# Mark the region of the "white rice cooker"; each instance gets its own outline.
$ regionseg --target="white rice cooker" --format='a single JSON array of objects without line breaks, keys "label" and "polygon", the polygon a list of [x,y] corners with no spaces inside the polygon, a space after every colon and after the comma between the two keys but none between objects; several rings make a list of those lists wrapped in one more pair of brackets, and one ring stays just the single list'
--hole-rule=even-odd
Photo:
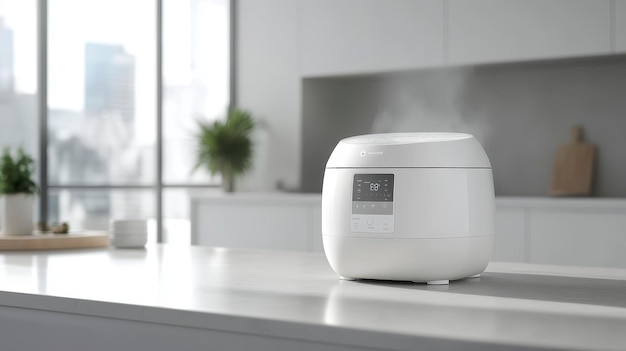
[{"label": "white rice cooker", "polygon": [[397,280],[445,284],[452,280],[479,275],[486,267],[492,255],[494,243],[494,188],[490,162],[480,143],[471,134],[455,133],[392,133],[356,136],[341,140],[332,152],[325,169],[322,194],[322,228],[324,249],[331,267],[344,279],[364,279]]}]

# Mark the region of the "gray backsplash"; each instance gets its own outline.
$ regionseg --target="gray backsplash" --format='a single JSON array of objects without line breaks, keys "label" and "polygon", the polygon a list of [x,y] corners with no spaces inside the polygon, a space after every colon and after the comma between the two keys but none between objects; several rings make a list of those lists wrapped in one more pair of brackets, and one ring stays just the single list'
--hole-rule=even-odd
[{"label": "gray backsplash", "polygon": [[302,190],[306,192],[320,192],[326,158],[341,138],[353,135],[384,132],[439,131],[458,131],[473,133],[484,146],[491,160],[494,174],[496,194],[502,196],[542,196],[548,193],[553,159],[558,145],[568,142],[570,127],[580,123],[585,129],[584,138],[598,147],[594,189],[597,196],[612,197],[626,197],[626,56],[596,58],[435,69],[366,76],[306,79],[303,84],[303,107]]}]

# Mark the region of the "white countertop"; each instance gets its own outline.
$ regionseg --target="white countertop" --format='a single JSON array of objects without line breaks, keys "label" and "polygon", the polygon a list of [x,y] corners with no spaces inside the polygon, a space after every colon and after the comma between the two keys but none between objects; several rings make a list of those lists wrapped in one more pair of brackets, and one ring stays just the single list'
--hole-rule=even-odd
[{"label": "white countertop", "polygon": [[626,270],[563,267],[493,262],[481,278],[452,282],[450,286],[431,286],[409,283],[365,281],[339,281],[321,254],[187,247],[151,246],[144,250],[102,250],[8,253],[0,254],[0,305],[172,325],[374,348],[406,350],[415,349],[416,345],[448,348],[472,346],[482,349],[497,349],[505,345],[534,348],[591,349],[625,349],[626,340]]}]

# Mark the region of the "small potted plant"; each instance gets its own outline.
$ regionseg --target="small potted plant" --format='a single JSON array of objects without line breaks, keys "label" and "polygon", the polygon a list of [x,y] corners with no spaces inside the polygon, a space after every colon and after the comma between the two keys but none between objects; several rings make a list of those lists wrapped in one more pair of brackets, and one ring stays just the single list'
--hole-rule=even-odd
[{"label": "small potted plant", "polygon": [[223,188],[228,192],[234,192],[235,178],[249,169],[252,165],[252,153],[253,143],[251,137],[251,133],[255,126],[255,122],[249,112],[236,108],[229,110],[226,120],[217,120],[212,122],[204,121],[198,121],[200,131],[197,136],[198,146],[196,168],[205,165],[212,175],[217,173],[221,174]]},{"label": "small potted plant", "polygon": [[38,189],[32,178],[35,168],[35,164],[33,158],[29,155],[20,147],[17,151],[17,156],[13,158],[9,148],[5,148],[0,159],[0,221],[5,235],[25,235],[32,234],[34,227],[33,219],[34,205],[34,199]]}]

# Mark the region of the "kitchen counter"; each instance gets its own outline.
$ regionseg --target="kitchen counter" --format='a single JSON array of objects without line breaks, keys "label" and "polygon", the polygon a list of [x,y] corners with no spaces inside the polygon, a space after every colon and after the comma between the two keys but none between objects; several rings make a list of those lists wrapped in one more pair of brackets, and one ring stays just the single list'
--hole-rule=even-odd
[{"label": "kitchen counter", "polygon": [[407,350],[424,349],[577,349],[626,349],[626,270],[548,266],[513,263],[492,263],[482,277],[460,280],[444,286],[384,281],[339,281],[322,254],[158,245],[141,250],[100,250],[6,253],[0,256],[0,338],[4,349],[85,349],[184,350],[207,349],[209,344],[219,349],[305,349],[344,350],[367,349]]}]

